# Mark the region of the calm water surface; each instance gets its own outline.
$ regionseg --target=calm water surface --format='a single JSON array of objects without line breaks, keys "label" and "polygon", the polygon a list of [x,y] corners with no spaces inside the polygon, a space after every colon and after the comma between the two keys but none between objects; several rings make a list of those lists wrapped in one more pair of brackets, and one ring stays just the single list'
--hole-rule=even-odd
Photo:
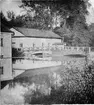
[{"label": "calm water surface", "polygon": [[13,64],[14,73],[15,79],[7,84],[1,91],[2,99],[2,103],[21,103],[19,104],[26,102],[26,98],[30,92],[32,96],[32,94],[34,91],[38,91],[42,94],[47,95],[49,95],[51,91],[51,87],[54,87],[56,89],[64,85],[65,86],[69,86],[71,91],[76,91],[78,85],[77,84],[76,79],[80,81],[80,80],[84,79],[81,77],[81,73],[83,73],[83,69],[85,62],[85,58],[83,57],[78,57],[56,56],[52,56],[50,59],[45,61],[22,59],[15,60],[15,62]]}]

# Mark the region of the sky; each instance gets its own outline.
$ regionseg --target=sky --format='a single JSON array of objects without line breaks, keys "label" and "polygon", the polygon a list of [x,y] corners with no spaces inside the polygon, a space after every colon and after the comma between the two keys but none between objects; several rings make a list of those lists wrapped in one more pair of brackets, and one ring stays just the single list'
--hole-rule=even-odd
[{"label": "sky", "polygon": [[90,15],[86,16],[87,23],[89,24],[94,23],[94,0],[89,0],[89,3],[92,5],[90,6],[92,7],[88,8],[89,14]]},{"label": "sky", "polygon": [[21,1],[22,0],[0,0],[0,10],[1,12],[1,9],[6,17],[6,12],[9,11],[13,11],[16,15],[20,15],[19,14],[21,15],[23,13],[22,10],[24,9],[18,7],[22,4]]},{"label": "sky", "polygon": [[[21,4],[21,0],[0,0],[0,12],[2,10],[5,16],[7,16],[6,12],[8,11],[12,11],[17,15],[21,15],[25,13],[25,11],[24,13],[22,8],[19,8],[19,7],[22,3]],[[86,16],[87,23],[89,24],[94,23],[94,0],[89,0],[89,1],[91,5],[91,6],[92,7],[88,8],[89,14],[90,15]]]}]

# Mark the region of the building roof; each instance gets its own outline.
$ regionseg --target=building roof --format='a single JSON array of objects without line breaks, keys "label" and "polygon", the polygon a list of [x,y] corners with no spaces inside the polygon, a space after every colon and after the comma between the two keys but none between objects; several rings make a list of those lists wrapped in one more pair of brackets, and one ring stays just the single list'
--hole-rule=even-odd
[{"label": "building roof", "polygon": [[3,24],[0,24],[1,30],[1,32],[3,32],[14,33],[9,29]]},{"label": "building roof", "polygon": [[61,39],[61,37],[57,34],[55,34],[55,33],[51,31],[41,30],[28,28],[24,28],[14,27],[14,29],[15,29],[24,35],[24,36],[29,37],[42,38],[52,38]]},{"label": "building roof", "polygon": [[67,43],[55,43],[52,45],[65,45]]}]

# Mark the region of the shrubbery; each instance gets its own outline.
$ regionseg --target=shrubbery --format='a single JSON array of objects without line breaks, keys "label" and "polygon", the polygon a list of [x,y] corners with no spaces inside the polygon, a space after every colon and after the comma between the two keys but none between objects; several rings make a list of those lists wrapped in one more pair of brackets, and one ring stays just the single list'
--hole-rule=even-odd
[{"label": "shrubbery", "polygon": [[[38,91],[33,91],[33,93],[30,89],[24,96],[25,100],[26,103],[33,104],[90,104],[94,103],[94,68],[92,68],[93,63],[92,65],[88,65],[90,66],[84,68],[84,72],[80,72],[80,70],[75,70],[75,74],[74,71],[73,69],[72,69],[68,71],[70,75],[73,75],[71,79],[67,81],[69,83],[69,84],[63,85],[60,87],[56,89],[54,88],[56,87],[51,87],[51,91],[49,95],[42,94],[42,93],[37,90]],[[69,82],[71,81],[71,83],[70,83]]]}]

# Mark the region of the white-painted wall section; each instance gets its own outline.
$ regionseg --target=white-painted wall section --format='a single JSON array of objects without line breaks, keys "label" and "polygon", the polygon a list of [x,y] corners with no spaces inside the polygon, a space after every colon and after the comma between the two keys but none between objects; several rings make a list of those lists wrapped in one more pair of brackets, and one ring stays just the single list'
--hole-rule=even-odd
[{"label": "white-painted wall section", "polygon": [[12,46],[18,48],[22,47],[20,46],[22,43],[23,47],[23,48],[32,47],[33,47],[34,44],[35,46],[36,47],[42,47],[42,45],[45,47],[49,46],[53,46],[51,45],[55,43],[60,43],[61,41],[61,39],[53,39],[39,38],[30,38],[27,37],[23,38],[12,38],[12,42],[13,42]]},{"label": "white-painted wall section", "polygon": [[24,48],[25,48],[29,47],[27,48],[35,46],[36,47],[40,47],[45,46],[43,47],[52,46],[52,44],[57,43],[61,43],[61,39],[55,38],[44,38],[46,37],[42,38],[41,35],[41,33],[37,39],[35,35],[35,37],[33,36],[34,37],[30,36],[26,35],[28,36],[26,36],[21,33],[15,29],[12,28],[11,31],[13,31],[15,34],[13,38],[12,39],[12,46],[16,48],[20,48],[22,44],[23,49]]},{"label": "white-painted wall section", "polygon": [[12,38],[11,40],[12,36],[12,33],[5,32],[1,32],[0,37],[0,50],[1,48],[0,53],[0,77],[1,81],[5,80],[9,80],[12,79]]}]

